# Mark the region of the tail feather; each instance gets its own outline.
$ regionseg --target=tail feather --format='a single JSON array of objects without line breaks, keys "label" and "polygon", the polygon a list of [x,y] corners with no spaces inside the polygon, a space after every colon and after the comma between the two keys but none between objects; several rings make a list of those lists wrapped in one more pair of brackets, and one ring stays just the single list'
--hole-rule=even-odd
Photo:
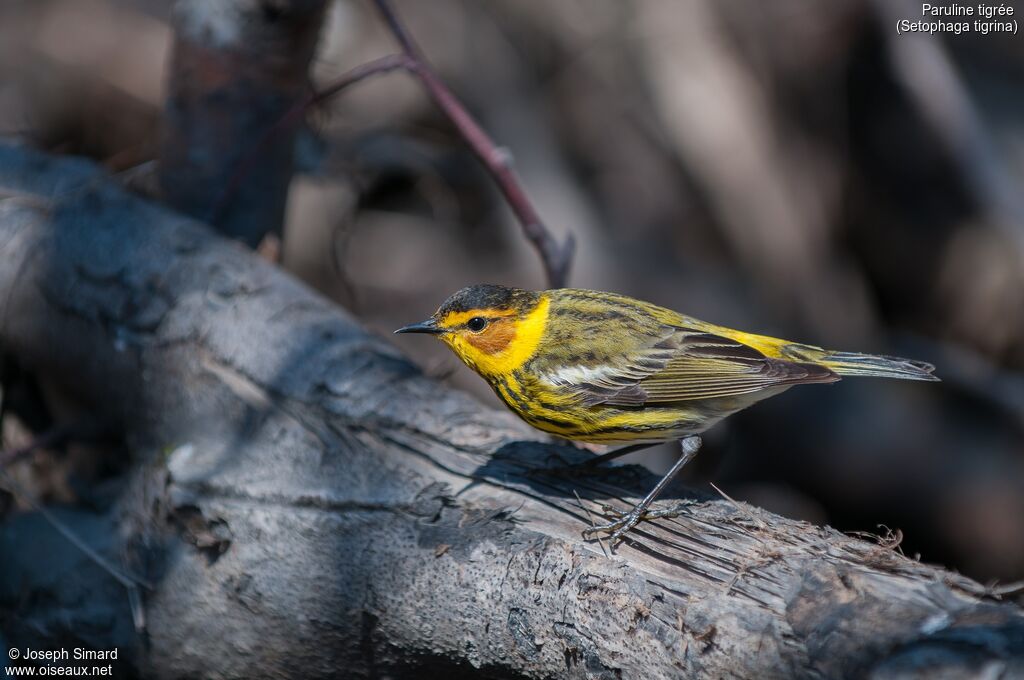
[{"label": "tail feather", "polygon": [[925,362],[896,357],[843,352],[825,352],[816,362],[843,376],[867,376],[926,381],[939,381],[933,374],[934,366]]}]

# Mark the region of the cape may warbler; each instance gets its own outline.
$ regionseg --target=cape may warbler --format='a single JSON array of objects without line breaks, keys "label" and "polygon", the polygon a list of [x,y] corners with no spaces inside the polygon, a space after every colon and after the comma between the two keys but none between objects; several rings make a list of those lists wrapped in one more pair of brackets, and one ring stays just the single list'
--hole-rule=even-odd
[{"label": "cape may warbler", "polygon": [[[493,285],[475,285],[456,292],[428,320],[399,329],[395,333],[426,333],[438,336],[471,368],[488,382],[501,400],[515,413],[535,428],[567,439],[595,443],[651,444],[680,439],[683,454],[652,491],[630,512],[585,533],[609,532],[613,543],[647,515],[650,504],[700,447],[699,434],[726,416],[800,383],[832,383],[844,376],[871,376],[919,380],[936,380],[928,363],[892,357],[833,351],[713,325],[655,305],[613,293],[574,289],[560,289],[536,292]],[[630,446],[600,457],[604,461],[640,447]]]}]

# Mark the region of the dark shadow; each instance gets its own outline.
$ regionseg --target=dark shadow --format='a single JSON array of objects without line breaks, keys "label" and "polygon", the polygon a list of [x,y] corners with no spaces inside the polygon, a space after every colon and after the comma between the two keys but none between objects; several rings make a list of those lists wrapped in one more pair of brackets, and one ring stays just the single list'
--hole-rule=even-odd
[{"label": "dark shadow", "polygon": [[[596,455],[568,444],[547,444],[539,442],[519,441],[506,444],[494,452],[487,462],[474,470],[472,474],[473,479],[520,491],[563,508],[570,506],[579,509],[577,497],[602,503],[615,501],[628,505],[642,497],[654,487],[661,477],[642,466],[634,464],[624,465],[609,463],[593,466],[585,465]],[[686,487],[676,479],[659,498],[659,501],[708,500],[711,496]]]}]

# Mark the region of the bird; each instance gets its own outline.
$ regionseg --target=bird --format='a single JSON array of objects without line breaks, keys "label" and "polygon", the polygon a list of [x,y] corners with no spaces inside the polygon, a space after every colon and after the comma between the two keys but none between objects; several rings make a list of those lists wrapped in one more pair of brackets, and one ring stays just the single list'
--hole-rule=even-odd
[{"label": "bird", "polygon": [[670,511],[652,511],[650,506],[700,448],[702,433],[731,414],[801,384],[834,383],[847,375],[937,381],[932,364],[898,357],[836,351],[711,324],[660,306],[616,293],[567,288],[537,291],[480,283],[454,292],[427,320],[399,328],[394,332],[433,334],[490,385],[500,400],[527,424],[559,438],[585,443],[625,445],[593,459],[602,463],[643,447],[670,441],[680,441],[681,455],[653,489],[627,513],[605,509],[613,520],[584,530],[584,538],[606,533],[613,546],[641,521],[669,515]]}]

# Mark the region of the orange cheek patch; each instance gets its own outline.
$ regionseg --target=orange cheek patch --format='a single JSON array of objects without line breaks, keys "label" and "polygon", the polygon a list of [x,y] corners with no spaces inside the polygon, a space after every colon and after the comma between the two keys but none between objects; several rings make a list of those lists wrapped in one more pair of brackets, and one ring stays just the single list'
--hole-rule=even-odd
[{"label": "orange cheek patch", "polygon": [[516,334],[514,325],[511,321],[503,320],[492,321],[485,330],[478,334],[467,334],[466,341],[478,350],[489,355],[497,354],[505,350],[514,339]]}]

